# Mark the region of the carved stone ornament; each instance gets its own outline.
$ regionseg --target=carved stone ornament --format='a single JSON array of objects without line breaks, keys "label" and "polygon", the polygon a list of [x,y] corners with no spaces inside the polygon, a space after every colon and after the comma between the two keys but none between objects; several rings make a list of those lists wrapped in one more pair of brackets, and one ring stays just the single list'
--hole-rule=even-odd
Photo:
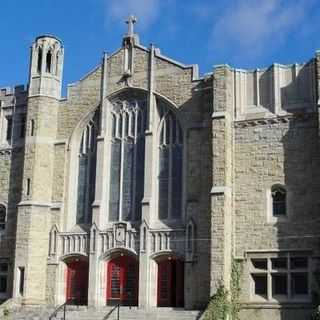
[{"label": "carved stone ornament", "polygon": [[115,240],[123,245],[124,245],[125,241],[126,233],[126,224],[124,223],[119,223],[115,225]]}]

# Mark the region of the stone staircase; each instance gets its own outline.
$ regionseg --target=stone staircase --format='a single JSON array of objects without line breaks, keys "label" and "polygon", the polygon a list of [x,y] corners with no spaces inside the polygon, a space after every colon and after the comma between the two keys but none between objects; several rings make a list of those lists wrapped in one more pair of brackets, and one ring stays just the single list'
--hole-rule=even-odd
[{"label": "stone staircase", "polygon": [[[189,311],[181,309],[167,308],[162,308],[140,309],[136,307],[128,308],[130,307],[120,307],[119,320],[201,320],[201,311]],[[114,310],[107,318],[106,315],[113,309],[110,307],[106,307],[98,309],[83,307],[68,306],[66,313],[66,320],[117,320],[117,310]],[[7,316],[0,315],[0,319],[9,320],[48,320],[54,309],[53,307],[41,308],[29,308],[25,307],[14,311],[13,311]],[[63,313],[61,310],[53,320],[63,320]]]}]

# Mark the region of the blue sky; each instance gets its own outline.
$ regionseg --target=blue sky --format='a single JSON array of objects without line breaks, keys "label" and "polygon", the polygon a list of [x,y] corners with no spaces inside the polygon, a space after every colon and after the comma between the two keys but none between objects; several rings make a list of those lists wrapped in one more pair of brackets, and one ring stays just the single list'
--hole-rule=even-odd
[{"label": "blue sky", "polygon": [[320,49],[320,0],[314,0],[105,0],[1,0],[1,11],[0,28],[1,32],[0,53],[0,87],[26,83],[29,63],[29,48],[35,36],[46,33],[52,33],[64,41],[65,50],[64,85],[76,81],[98,64],[104,51],[111,53],[121,45],[122,35],[126,32],[125,17],[132,13],[139,19],[135,29],[139,34],[141,43],[146,46],[153,42],[166,55],[185,64],[199,64],[201,73],[211,72],[213,65],[224,63],[241,68],[267,67],[274,62],[283,63],[304,62],[313,57],[316,49]]}]

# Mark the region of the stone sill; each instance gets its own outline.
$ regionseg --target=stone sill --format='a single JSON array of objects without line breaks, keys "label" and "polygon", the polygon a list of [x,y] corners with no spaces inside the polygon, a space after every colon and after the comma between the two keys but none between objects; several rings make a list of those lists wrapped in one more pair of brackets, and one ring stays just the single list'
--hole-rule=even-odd
[{"label": "stone sill", "polygon": [[245,302],[241,303],[241,309],[300,309],[311,309],[315,307],[311,302],[297,302],[293,301],[291,302]]}]

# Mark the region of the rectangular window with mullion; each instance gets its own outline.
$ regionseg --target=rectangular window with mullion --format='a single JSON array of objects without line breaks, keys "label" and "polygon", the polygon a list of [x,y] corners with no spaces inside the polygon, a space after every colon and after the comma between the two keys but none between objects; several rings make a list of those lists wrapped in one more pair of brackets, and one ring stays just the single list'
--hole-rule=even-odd
[{"label": "rectangular window with mullion", "polygon": [[[267,301],[270,299],[276,301],[288,301],[291,299],[304,301],[309,298],[309,263],[307,257],[303,257],[291,255],[289,253],[284,256],[264,258],[251,258],[250,269],[252,285],[252,293],[254,298]],[[271,292],[268,292],[268,279],[270,279],[270,288]]]}]

